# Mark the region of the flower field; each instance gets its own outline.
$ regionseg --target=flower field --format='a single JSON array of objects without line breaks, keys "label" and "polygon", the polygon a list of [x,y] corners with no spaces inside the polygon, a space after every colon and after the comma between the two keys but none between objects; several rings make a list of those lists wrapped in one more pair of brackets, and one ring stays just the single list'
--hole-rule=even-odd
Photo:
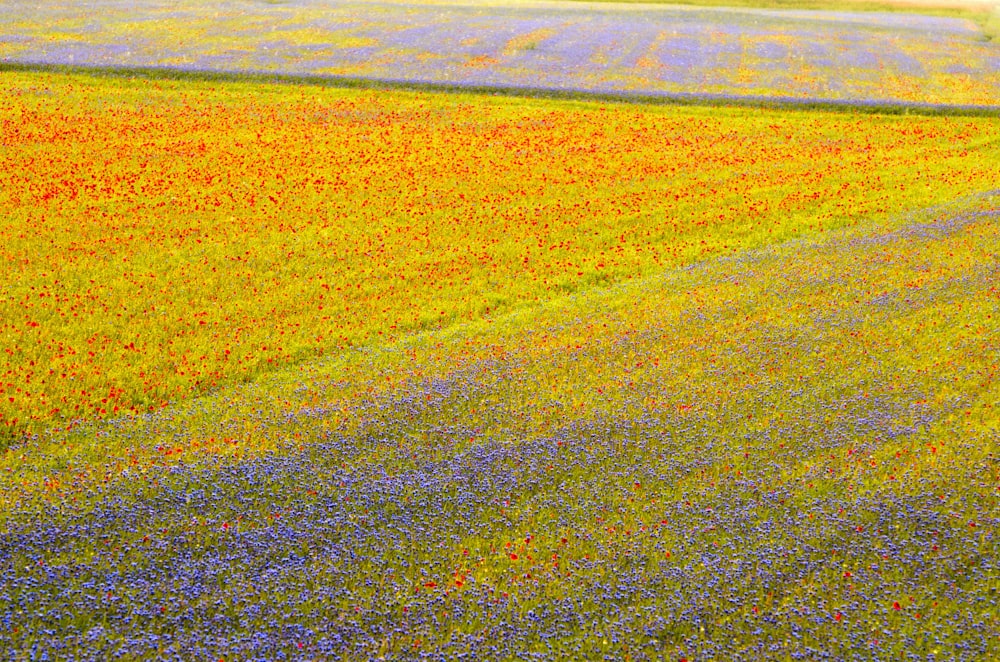
[{"label": "flower field", "polygon": [[479,89],[521,85],[579,90],[998,106],[998,47],[958,8],[939,15],[797,11],[552,3],[276,3],[112,2],[28,5],[16,0],[0,11],[0,60],[343,75],[459,83],[469,90],[350,88],[299,80],[0,67],[0,660],[987,660],[1000,658],[1000,127],[996,116],[953,108],[922,115],[823,109],[651,104],[488,94]]},{"label": "flower field", "polygon": [[194,657],[218,659],[472,657],[885,658],[981,659],[997,653],[997,288],[999,127],[991,118],[912,117],[634,106],[444,95],[6,73],[3,110],[3,413],[8,446],[0,467],[3,530],[0,647],[12,659]]},{"label": "flower field", "polygon": [[[936,16],[848,11],[774,11],[768,9],[556,2],[431,2],[300,0],[288,2],[173,0],[67,2],[14,0],[6,2],[0,20],[0,62],[159,67],[202,70],[304,74],[483,87],[529,87],[554,90],[675,96],[749,97],[882,103],[1000,106],[1000,41],[989,38],[1000,30],[1000,10],[991,17],[986,7]],[[864,7],[864,0],[829,6]]]},{"label": "flower field", "polygon": [[[607,288],[556,299],[540,307],[300,365],[259,382],[143,416],[47,434],[22,450],[49,473],[43,491],[7,512],[4,536],[3,649],[40,657],[221,657],[237,659],[509,656],[708,659],[921,657],[982,660],[997,653],[997,502],[997,194],[893,221],[707,261]],[[96,444],[109,450],[104,464],[75,459],[75,449]],[[4,475],[9,495],[26,470],[8,453]]]},{"label": "flower field", "polygon": [[1000,127],[993,118],[858,118],[845,115],[644,108],[406,93],[363,93],[304,87],[194,84],[8,73],[2,98],[4,150],[0,155],[2,289],[0,300],[0,434],[8,439],[89,418],[114,418],[157,408],[306,359],[463,320],[474,320],[598,285],[610,284],[703,259],[946,201],[996,185]]}]

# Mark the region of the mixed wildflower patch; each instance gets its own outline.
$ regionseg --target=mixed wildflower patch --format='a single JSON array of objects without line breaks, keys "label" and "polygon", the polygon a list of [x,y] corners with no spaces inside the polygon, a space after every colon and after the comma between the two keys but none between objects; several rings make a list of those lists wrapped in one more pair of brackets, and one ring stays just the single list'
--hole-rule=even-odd
[{"label": "mixed wildflower patch", "polygon": [[[633,105],[459,94],[4,71],[0,83],[0,659],[896,659],[1000,658],[997,525],[1000,519],[1000,344],[1000,126],[996,119]],[[15,1],[0,18],[0,56],[11,60],[342,74],[479,84],[800,97],[996,105],[997,49],[963,20],[879,14],[866,28],[851,14],[540,5],[517,12],[483,5],[154,3],[105,3],[99,21],[67,5],[41,4],[28,13]]]},{"label": "mixed wildflower patch", "polygon": [[[252,384],[127,420],[94,421],[71,431],[49,432],[4,458],[2,476],[5,498],[0,643],[13,654],[64,658],[161,657],[251,658],[584,657],[707,659],[926,657],[982,660],[997,655],[998,396],[995,321],[1000,310],[996,274],[1000,191],[882,224],[795,240],[552,300],[544,305],[302,364]],[[103,463],[75,453],[94,442],[106,449]],[[38,492],[24,489],[40,469],[48,474]]]},{"label": "mixed wildflower patch", "polygon": [[506,6],[501,3],[345,2],[269,2],[177,0],[121,3],[107,0],[86,5],[18,0],[6,3],[0,22],[0,57],[5,62],[167,67],[183,69],[319,75],[485,87],[523,87],[590,92],[849,101],[861,104],[902,103],[997,106],[1000,95],[1000,47],[987,31],[996,29],[999,14],[954,11],[955,16],[837,11],[775,11],[767,9],[552,2]]},{"label": "mixed wildflower patch", "polygon": [[992,118],[860,118],[849,115],[687,108],[681,109],[391,92],[359,92],[306,87],[108,80],[81,76],[6,73],[0,97],[0,207],[0,435],[9,440],[54,426],[144,412],[314,357],[542,302],[554,296],[627,280],[692,262],[941,202],[996,185],[1000,127]]}]

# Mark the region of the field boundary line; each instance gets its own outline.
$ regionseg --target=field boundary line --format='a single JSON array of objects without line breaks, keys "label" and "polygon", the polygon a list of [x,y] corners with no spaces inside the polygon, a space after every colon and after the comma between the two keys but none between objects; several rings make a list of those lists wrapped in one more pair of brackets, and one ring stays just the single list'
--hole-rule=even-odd
[{"label": "field boundary line", "polygon": [[579,89],[521,86],[486,85],[343,76],[184,69],[164,67],[123,67],[12,62],[0,62],[0,72],[48,73],[134,79],[304,85],[347,89],[388,90],[474,94],[489,96],[670,106],[732,107],[771,110],[802,110],[891,115],[1000,117],[1000,105],[969,105],[916,103],[887,100],[812,99],[795,97],[709,94],[705,93],[664,93],[623,91],[603,92]]}]

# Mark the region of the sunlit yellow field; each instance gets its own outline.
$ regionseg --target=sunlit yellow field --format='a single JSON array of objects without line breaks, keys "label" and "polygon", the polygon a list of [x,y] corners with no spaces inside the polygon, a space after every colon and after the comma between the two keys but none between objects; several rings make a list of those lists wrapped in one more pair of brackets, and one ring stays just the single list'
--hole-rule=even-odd
[{"label": "sunlit yellow field", "polygon": [[288,86],[108,79],[50,74],[5,73],[0,102],[4,148],[0,153],[1,279],[0,429],[7,440],[76,421],[146,411],[314,357],[387,341],[409,332],[493,316],[547,299],[789,239],[929,205],[995,186],[1000,155],[1000,125],[992,118],[892,117],[734,109],[669,108]]}]

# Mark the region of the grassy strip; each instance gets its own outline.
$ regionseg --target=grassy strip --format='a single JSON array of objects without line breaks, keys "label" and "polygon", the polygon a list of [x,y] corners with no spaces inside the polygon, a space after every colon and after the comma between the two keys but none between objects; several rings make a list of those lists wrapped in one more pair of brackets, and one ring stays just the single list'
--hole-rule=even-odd
[{"label": "grassy strip", "polygon": [[358,90],[391,90],[482,95],[522,98],[675,106],[730,107],[781,111],[792,110],[894,115],[976,117],[1000,117],[1000,105],[925,104],[904,102],[824,99],[808,99],[792,97],[744,96],[693,93],[655,94],[628,92],[603,92],[523,86],[497,86],[428,82],[341,76],[286,74],[255,72],[227,72],[156,67],[129,67],[0,62],[0,72],[76,74],[114,78],[200,82],[303,85]]},{"label": "grassy strip", "polygon": [[833,2],[829,0],[569,0],[573,1],[600,2],[620,4],[655,4],[721,8],[737,8],[779,10],[793,10],[878,13],[904,13],[982,21],[991,11],[985,6],[976,6],[965,3],[947,3],[934,4],[918,2],[867,0],[845,0]]},{"label": "grassy strip", "polygon": [[656,4],[698,7],[825,11],[871,13],[902,13],[969,20],[975,23],[982,32],[985,40],[992,41],[1000,38],[1000,5],[990,8],[985,5],[972,5],[965,3],[950,3],[932,4],[919,2],[866,0],[846,0],[838,2],[827,0],[567,0],[577,2],[599,2],[615,4]]}]

